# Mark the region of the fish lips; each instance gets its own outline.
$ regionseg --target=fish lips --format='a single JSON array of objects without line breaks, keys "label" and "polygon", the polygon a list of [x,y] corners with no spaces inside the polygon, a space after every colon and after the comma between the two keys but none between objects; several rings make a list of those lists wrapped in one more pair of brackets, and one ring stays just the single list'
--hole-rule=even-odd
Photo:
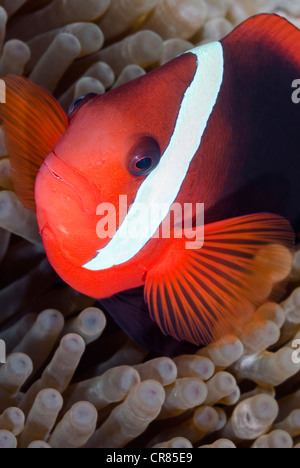
[{"label": "fish lips", "polygon": [[99,240],[96,235],[95,219],[97,206],[97,198],[94,187],[80,172],[62,160],[53,152],[46,159],[40,169],[36,180],[35,189],[35,196],[37,211],[37,219],[41,235],[47,251],[47,245],[46,238],[50,235],[55,238],[57,245],[64,254],[71,260],[78,265],[83,265],[86,261],[99,247]]}]

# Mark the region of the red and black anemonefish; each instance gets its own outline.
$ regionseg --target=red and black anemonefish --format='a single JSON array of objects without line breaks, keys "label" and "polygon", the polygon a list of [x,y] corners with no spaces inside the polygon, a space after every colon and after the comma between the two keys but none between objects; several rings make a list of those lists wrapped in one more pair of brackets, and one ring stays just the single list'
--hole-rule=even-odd
[{"label": "red and black anemonefish", "polygon": [[[300,108],[292,102],[292,83],[300,74],[300,32],[286,20],[275,15],[260,15],[246,21],[223,40],[197,47],[138,79],[101,96],[90,95],[75,101],[67,117],[53,97],[43,89],[23,78],[6,76],[7,102],[1,110],[16,191],[27,208],[35,210],[48,259],[62,279],[77,290],[98,299],[130,336],[147,348],[171,355],[179,342],[199,346],[226,334],[239,332],[261,303],[278,296],[291,267],[296,232],[300,231],[300,132]],[[144,218],[139,206],[155,203],[170,207],[174,203],[205,203],[204,243],[201,248],[185,249],[186,238],[163,238],[154,236],[167,213],[160,214],[151,230],[134,239],[121,233],[130,225],[143,226]],[[119,195],[127,195],[130,209],[121,219],[112,238],[100,239],[96,234],[98,204],[111,203],[119,211]]]}]

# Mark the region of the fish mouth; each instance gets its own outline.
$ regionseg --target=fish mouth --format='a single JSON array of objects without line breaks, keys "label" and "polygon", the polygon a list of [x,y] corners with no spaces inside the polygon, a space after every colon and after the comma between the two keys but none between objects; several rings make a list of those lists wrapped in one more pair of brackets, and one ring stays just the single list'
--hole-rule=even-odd
[{"label": "fish mouth", "polygon": [[35,198],[36,202],[38,223],[41,235],[47,225],[55,235],[57,237],[61,236],[66,237],[76,232],[76,224],[85,223],[88,217],[95,216],[97,204],[97,200],[94,188],[90,182],[75,168],[65,161],[58,157],[59,156],[53,151],[46,159],[42,165],[36,178],[35,191]]},{"label": "fish mouth", "polygon": [[77,170],[74,166],[70,165],[67,161],[60,157],[58,155],[54,150],[46,159],[42,165],[48,170],[50,175],[58,184],[61,183],[66,185],[64,186],[69,186],[72,191],[80,200],[83,210],[88,213],[91,211],[91,207],[96,206],[97,198],[95,189],[92,184],[81,171]]},{"label": "fish mouth", "polygon": [[36,180],[35,191],[38,224],[42,238],[46,228],[51,230],[53,234],[57,231],[62,234],[66,229],[65,227],[68,222],[68,210],[70,217],[76,208],[76,212],[84,212],[84,202],[79,190],[75,188],[73,184],[69,182],[59,174],[57,170],[53,170],[49,164],[44,162],[40,169]]},{"label": "fish mouth", "polygon": [[42,165],[36,179],[35,189],[36,211],[39,228],[47,254],[52,255],[49,249],[59,251],[75,265],[82,266],[99,246],[99,240],[96,234],[96,217],[99,195],[90,181],[79,170],[60,158],[53,152],[46,159]]}]

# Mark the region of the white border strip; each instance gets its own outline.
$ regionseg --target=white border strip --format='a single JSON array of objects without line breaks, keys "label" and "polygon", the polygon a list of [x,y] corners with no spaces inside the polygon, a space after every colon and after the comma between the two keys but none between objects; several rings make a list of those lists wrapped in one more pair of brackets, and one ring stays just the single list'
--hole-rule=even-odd
[{"label": "white border strip", "polygon": [[[202,137],[215,104],[223,81],[224,64],[223,49],[220,42],[213,42],[189,51],[196,55],[198,64],[194,79],[184,95],[173,134],[169,144],[158,166],[144,181],[137,192],[135,200],[123,222],[109,243],[99,251],[95,258],[82,267],[92,271],[108,269],[114,266],[122,264],[132,259],[147,243],[155,233],[168,213],[171,206],[176,199],[188,171],[190,164],[200,145]],[[160,215],[154,224],[150,222],[151,204],[163,206]],[[132,239],[128,233],[140,229],[140,237]],[[145,206],[149,206],[149,210],[140,209]]]}]

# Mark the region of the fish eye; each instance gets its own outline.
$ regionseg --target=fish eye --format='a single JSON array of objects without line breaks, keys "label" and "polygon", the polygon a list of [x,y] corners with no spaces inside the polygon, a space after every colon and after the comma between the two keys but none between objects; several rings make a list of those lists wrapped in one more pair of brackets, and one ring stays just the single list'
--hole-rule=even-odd
[{"label": "fish eye", "polygon": [[69,108],[68,115],[69,121],[73,116],[75,111],[78,111],[82,105],[89,101],[91,99],[97,96],[97,94],[93,93],[88,93],[86,94],[81,96],[75,99],[72,103]]},{"label": "fish eye", "polygon": [[136,176],[143,176],[147,175],[151,172],[157,167],[159,163],[161,158],[161,154],[160,149],[157,143],[154,139],[150,138],[146,138],[130,153],[136,156],[131,157],[130,164],[129,168],[131,173]]}]

